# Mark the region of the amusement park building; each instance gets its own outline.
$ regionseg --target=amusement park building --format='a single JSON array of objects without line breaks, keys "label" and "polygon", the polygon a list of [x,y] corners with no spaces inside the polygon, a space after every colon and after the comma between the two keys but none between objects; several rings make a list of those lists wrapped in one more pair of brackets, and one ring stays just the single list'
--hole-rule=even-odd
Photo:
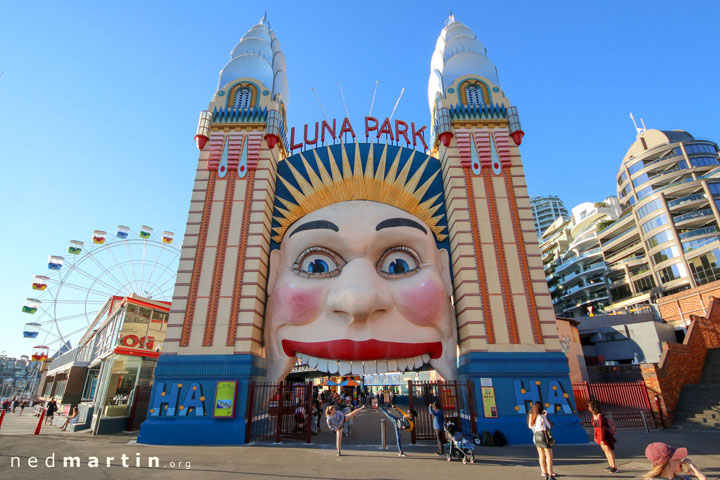
[{"label": "amusement park building", "polygon": [[[471,390],[477,416],[472,428],[504,431],[512,443],[530,443],[525,416],[533,401],[541,401],[556,414],[554,432],[560,443],[588,441],[576,415],[567,359],[560,344],[553,308],[546,284],[519,147],[523,136],[518,113],[499,85],[497,69],[472,30],[451,16],[445,22],[431,59],[428,98],[432,122],[428,142],[414,123],[365,117],[365,135],[352,129],[350,120],[318,122],[304,128],[304,141],[287,132],[288,80],[284,55],[266,17],[249,30],[232,51],[207,110],[201,112],[196,138],[200,151],[164,348],[157,365],[147,420],[142,424],[138,442],[156,444],[231,444],[249,442],[253,434],[255,399],[248,394],[256,381],[270,381],[278,393],[298,359],[330,377],[435,370],[444,378]],[[336,140],[321,147],[317,132]]]},{"label": "amusement park building", "polygon": [[607,310],[617,311],[651,303],[658,297],[672,294],[720,279],[720,214],[718,208],[720,197],[720,165],[718,158],[718,147],[714,142],[697,139],[682,130],[667,131],[639,129],[637,138],[625,155],[617,175],[618,197],[623,211],[619,219],[599,233],[602,253],[609,270],[608,278],[613,302]]},{"label": "amusement park building", "polygon": [[560,217],[542,234],[540,247],[546,278],[556,314],[562,317],[581,317],[604,309],[609,303],[610,295],[606,277],[607,269],[602,257],[598,236],[600,231],[619,217],[620,209],[617,198],[612,196],[599,203],[585,202],[573,208],[571,217]]},{"label": "amusement park building", "polygon": [[169,303],[157,301],[134,295],[126,297],[112,297],[107,301],[81,339],[78,346],[52,360],[45,373],[38,394],[44,400],[55,398],[61,411],[68,412],[72,406],[78,406],[85,426],[93,428],[95,432],[103,434],[119,432],[131,429],[129,424],[134,398],[139,387],[152,384],[155,366],[162,349],[168,319]]}]

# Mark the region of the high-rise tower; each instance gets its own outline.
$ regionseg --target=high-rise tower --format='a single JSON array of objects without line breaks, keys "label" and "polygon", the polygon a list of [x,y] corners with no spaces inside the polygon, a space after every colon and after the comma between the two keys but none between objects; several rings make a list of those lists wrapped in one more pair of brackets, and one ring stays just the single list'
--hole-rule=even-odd
[{"label": "high-rise tower", "polygon": [[[148,418],[141,428],[140,441],[150,443],[237,443],[243,441],[244,419],[242,414],[218,422],[204,407],[205,396],[215,398],[213,381],[237,382],[236,390],[246,390],[248,381],[264,375],[262,336],[266,282],[276,166],[287,145],[285,133],[288,90],[285,60],[278,41],[267,20],[263,19],[244,34],[232,51],[230,60],[221,71],[217,89],[207,111],[201,112],[196,139],[200,152],[163,355],[158,362]],[[232,405],[239,412],[244,412],[244,405]],[[212,435],[208,437],[208,428],[212,422]]]},{"label": "high-rise tower", "polygon": [[567,360],[562,351],[557,331],[554,312],[545,278],[519,148],[523,135],[516,107],[512,106],[500,87],[497,69],[487,57],[485,49],[471,29],[450,15],[440,35],[431,62],[428,97],[433,123],[433,142],[431,148],[443,165],[443,176],[454,279],[454,303],[458,321],[460,376],[475,380],[477,398],[493,397],[482,403],[486,417],[479,420],[479,429],[503,429],[511,442],[526,443],[526,412],[532,402],[541,401],[551,413],[557,413],[555,431],[562,441],[587,441],[575,414]]}]

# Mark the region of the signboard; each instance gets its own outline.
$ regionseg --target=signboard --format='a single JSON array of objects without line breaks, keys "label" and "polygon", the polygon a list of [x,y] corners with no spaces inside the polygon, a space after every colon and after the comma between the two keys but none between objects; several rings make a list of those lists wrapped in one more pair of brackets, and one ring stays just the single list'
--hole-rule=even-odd
[{"label": "signboard", "polygon": [[498,414],[495,395],[494,387],[490,387],[482,386],[481,391],[484,414],[484,418],[497,418]]},{"label": "signboard", "polygon": [[234,418],[235,412],[235,406],[237,386],[237,380],[232,381],[217,381],[213,418]]},{"label": "signboard", "polygon": [[481,381],[481,386],[484,387],[492,387],[492,378],[484,378],[484,377],[480,379]]}]

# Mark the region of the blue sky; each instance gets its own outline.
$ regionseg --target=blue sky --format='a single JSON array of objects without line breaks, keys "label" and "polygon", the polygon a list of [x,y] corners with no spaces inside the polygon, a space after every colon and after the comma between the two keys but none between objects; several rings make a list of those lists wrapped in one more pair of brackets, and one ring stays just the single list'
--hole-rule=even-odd
[{"label": "blue sky", "polygon": [[34,275],[46,272],[46,255],[63,251],[71,238],[89,241],[93,228],[112,230],[116,224],[172,230],[182,239],[198,152],[193,141],[199,111],[206,107],[217,86],[218,74],[238,40],[266,11],[287,59],[290,92],[288,116],[292,127],[324,118],[311,90],[314,86],[330,118],[345,116],[336,82],[341,82],[352,121],[357,127],[369,110],[376,79],[379,83],[373,116],[388,117],[402,88],[406,90],[393,118],[428,124],[427,83],[431,54],[450,7],[458,20],[470,26],[487,48],[489,58],[497,65],[502,88],[519,111],[526,135],[521,150],[531,195],[557,194],[569,208],[584,201],[597,201],[616,193],[615,177],[621,158],[636,136],[628,112],[644,119],[648,128],[683,129],[700,138],[720,139],[720,109],[717,23],[719,2],[612,1],[604,2],[260,2],[124,2],[6,2],[0,20],[0,179],[0,249],[4,253],[0,276],[0,349],[14,356],[29,352],[33,344],[20,338],[26,316],[19,311]]}]

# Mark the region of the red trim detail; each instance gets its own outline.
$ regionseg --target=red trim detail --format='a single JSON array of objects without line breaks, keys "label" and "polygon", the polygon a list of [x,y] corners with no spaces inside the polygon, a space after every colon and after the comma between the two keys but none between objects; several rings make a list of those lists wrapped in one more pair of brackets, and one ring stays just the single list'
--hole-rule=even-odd
[{"label": "red trim detail", "polygon": [[157,358],[162,354],[160,352],[148,351],[139,350],[127,348],[120,347],[116,347],[114,351],[115,354],[122,354],[135,356]]}]

